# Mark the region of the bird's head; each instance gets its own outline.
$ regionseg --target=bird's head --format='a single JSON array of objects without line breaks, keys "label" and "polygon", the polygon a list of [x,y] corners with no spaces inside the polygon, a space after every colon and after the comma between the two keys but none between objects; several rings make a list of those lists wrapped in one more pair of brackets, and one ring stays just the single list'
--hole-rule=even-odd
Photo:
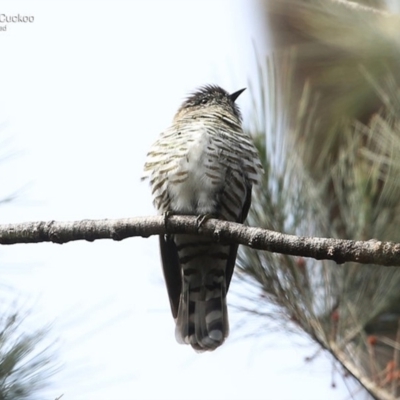
[{"label": "bird's head", "polygon": [[216,111],[225,112],[232,114],[241,121],[241,114],[239,108],[235,102],[238,97],[245,89],[242,89],[231,94],[220,87],[216,85],[206,85],[201,87],[191,94],[183,103],[177,113],[176,117],[180,117],[188,113],[203,114],[211,114]]}]

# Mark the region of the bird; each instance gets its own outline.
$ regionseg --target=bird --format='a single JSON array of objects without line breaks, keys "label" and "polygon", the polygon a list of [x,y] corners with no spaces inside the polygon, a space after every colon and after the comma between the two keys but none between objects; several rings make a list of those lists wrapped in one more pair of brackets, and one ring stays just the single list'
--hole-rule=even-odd
[{"label": "bird", "polygon": [[[188,96],[177,111],[169,128],[162,132],[147,154],[142,179],[149,179],[155,207],[161,215],[194,215],[241,223],[246,219],[251,202],[252,187],[260,182],[263,170],[258,152],[250,136],[242,129],[242,116],[236,101],[245,88],[230,94],[219,86],[208,84],[197,89]],[[163,270],[172,314],[176,323],[175,336],[178,343],[189,344],[197,352],[212,351],[222,345],[229,333],[229,327],[226,297],[234,269],[238,248],[237,244],[217,243],[210,238],[186,234],[160,235],[159,240]]]}]

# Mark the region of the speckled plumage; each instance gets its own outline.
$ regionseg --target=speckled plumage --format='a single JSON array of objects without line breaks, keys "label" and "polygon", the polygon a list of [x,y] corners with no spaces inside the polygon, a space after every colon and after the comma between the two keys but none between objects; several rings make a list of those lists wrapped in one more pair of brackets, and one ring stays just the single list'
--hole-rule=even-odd
[{"label": "speckled plumage", "polygon": [[[257,151],[250,138],[242,129],[240,112],[235,100],[242,90],[231,95],[218,86],[208,85],[199,89],[184,102],[175,116],[172,124],[151,147],[146,160],[144,178],[149,177],[155,205],[160,213],[170,212],[175,214],[198,215],[208,214],[220,219],[237,222],[244,222],[250,205],[252,185],[259,182],[262,168]],[[227,314],[226,295],[235,265],[237,246],[214,243],[209,239],[191,235],[175,235],[171,237],[160,237],[160,243],[164,274],[170,299],[172,313],[176,321],[176,335],[178,342],[190,344],[198,351],[213,350],[222,344],[229,331]]]}]

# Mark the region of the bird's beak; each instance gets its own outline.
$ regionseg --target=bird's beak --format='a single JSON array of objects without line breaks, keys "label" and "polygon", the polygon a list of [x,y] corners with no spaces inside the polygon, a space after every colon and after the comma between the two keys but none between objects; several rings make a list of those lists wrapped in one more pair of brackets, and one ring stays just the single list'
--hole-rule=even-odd
[{"label": "bird's beak", "polygon": [[231,94],[229,96],[232,101],[235,102],[236,100],[243,91],[247,89],[245,88],[242,89]]}]

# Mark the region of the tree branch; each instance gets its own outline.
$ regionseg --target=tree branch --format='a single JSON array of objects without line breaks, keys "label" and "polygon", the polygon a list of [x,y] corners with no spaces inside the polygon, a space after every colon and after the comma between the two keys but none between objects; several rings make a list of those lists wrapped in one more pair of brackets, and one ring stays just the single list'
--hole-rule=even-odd
[{"label": "tree branch", "polygon": [[365,241],[357,241],[288,235],[264,229],[244,226],[240,224],[213,219],[206,220],[198,230],[197,218],[193,216],[170,216],[167,220],[162,216],[152,216],[121,219],[87,220],[64,222],[51,221],[43,222],[32,222],[0,225],[0,244],[9,244],[50,242],[62,244],[72,241],[80,240],[93,241],[99,239],[105,239],[122,240],[134,236],[148,237],[154,235],[185,233],[205,236],[221,242],[241,244],[256,249],[296,256],[311,257],[319,260],[323,259],[332,260],[339,264],[351,261],[366,264],[375,264],[387,266],[400,266],[400,244],[396,243],[373,240]]}]

